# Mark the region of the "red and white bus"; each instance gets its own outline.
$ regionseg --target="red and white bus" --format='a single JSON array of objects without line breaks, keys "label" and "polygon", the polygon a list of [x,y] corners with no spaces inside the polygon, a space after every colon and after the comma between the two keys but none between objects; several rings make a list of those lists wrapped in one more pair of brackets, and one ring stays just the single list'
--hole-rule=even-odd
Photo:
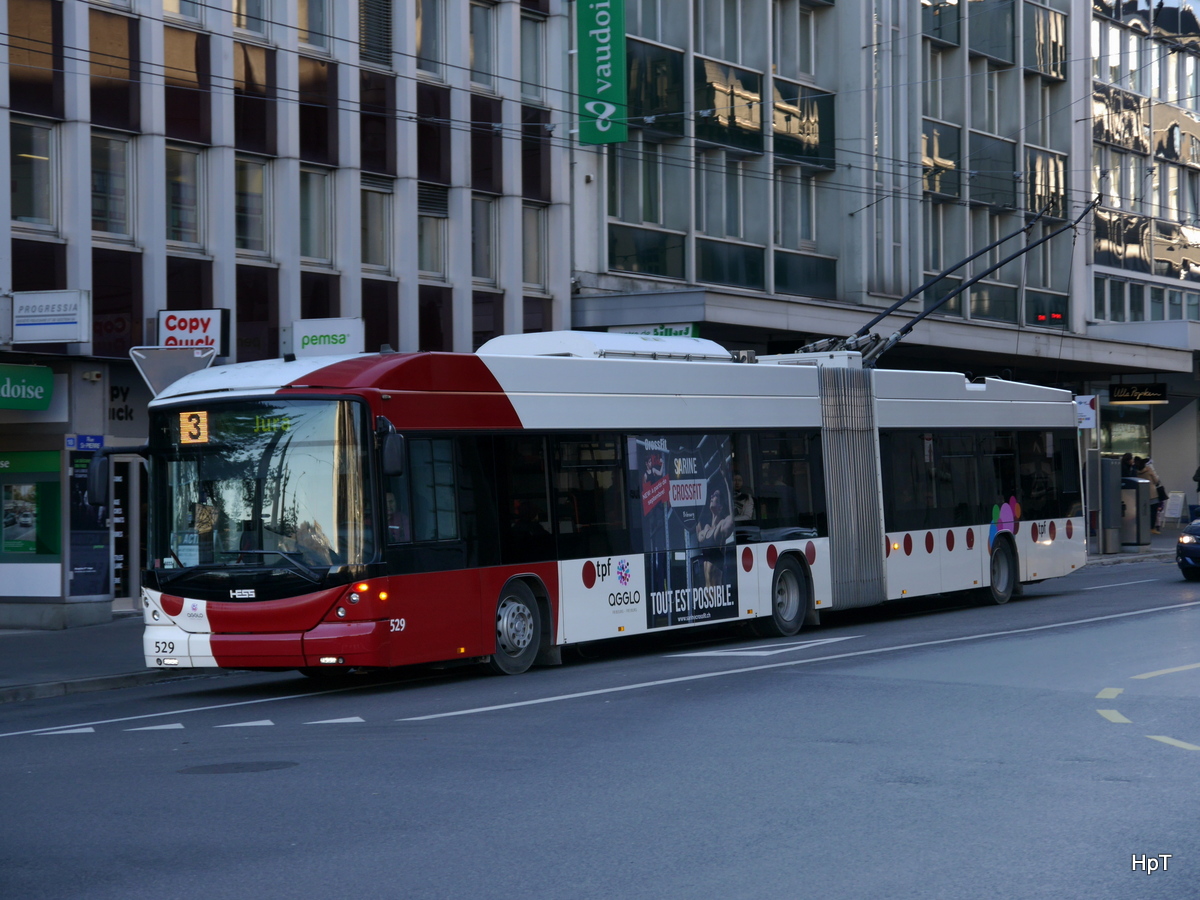
[{"label": "red and white bus", "polygon": [[150,406],[151,532],[144,595],[146,665],[327,671],[455,660],[483,661],[502,674],[557,661],[562,645],[746,619],[764,634],[792,635],[822,612],[950,591],[974,590],[983,600],[1003,604],[1023,583],[1067,574],[1087,561],[1074,406],[1070,392],[992,379],[975,382],[959,374],[869,369],[851,352],[737,359],[715,343],[698,339],[566,332],[498,337],[473,354],[388,353],[264,361],[216,367],[181,378]]}]

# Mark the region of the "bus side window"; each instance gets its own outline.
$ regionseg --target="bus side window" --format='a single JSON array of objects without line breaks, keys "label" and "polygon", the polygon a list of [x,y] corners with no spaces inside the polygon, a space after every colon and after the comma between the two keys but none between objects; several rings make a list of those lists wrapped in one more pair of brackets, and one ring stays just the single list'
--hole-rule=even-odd
[{"label": "bus side window", "polygon": [[584,439],[563,439],[556,442],[554,482],[561,554],[565,558],[623,552],[628,552],[629,540],[622,445],[616,435],[594,435]]},{"label": "bus side window", "polygon": [[411,512],[407,471],[403,475],[388,477],[385,486],[385,516],[387,543],[406,543],[412,541]]},{"label": "bus side window", "polygon": [[495,438],[494,452],[500,519],[499,533],[502,562],[506,564],[549,560],[555,557],[555,541],[551,531],[545,444],[545,438],[525,436],[500,436]]},{"label": "bus side window", "polygon": [[454,442],[450,439],[409,440],[409,467],[412,498],[411,518],[412,524],[412,539],[419,542],[457,540],[459,536]]}]

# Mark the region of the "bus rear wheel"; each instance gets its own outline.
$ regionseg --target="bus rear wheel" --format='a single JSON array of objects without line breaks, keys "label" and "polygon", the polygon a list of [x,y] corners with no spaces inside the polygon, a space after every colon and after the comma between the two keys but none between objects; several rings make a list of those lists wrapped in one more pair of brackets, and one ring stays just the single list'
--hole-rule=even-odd
[{"label": "bus rear wheel", "polygon": [[793,636],[801,630],[809,610],[811,598],[807,579],[801,566],[791,556],[784,556],[777,561],[773,578],[771,596],[772,614],[769,620],[765,617],[759,620],[764,636]]},{"label": "bus rear wheel", "polygon": [[999,605],[1007,603],[1015,592],[1018,578],[1015,550],[1010,540],[997,537],[993,546],[989,564],[990,584],[979,592],[979,598],[983,603]]},{"label": "bus rear wheel", "polygon": [[488,661],[489,668],[497,674],[512,675],[521,674],[530,668],[538,654],[541,640],[541,625],[539,607],[533,594],[528,585],[515,581],[505,586],[497,605],[495,623],[496,650]]}]

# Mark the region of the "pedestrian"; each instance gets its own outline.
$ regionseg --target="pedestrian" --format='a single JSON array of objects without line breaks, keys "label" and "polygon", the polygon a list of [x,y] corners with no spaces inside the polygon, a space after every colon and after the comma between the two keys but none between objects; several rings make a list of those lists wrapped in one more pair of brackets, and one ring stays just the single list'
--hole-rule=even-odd
[{"label": "pedestrian", "polygon": [[1137,477],[1144,478],[1150,482],[1150,490],[1151,534],[1159,534],[1161,527],[1160,517],[1163,506],[1163,501],[1166,497],[1166,492],[1153,466],[1152,460],[1135,457],[1134,462]]},{"label": "pedestrian", "polygon": [[[1135,476],[1134,458],[1132,453],[1125,453],[1120,460],[1122,478],[1131,477]],[[1200,474],[1200,468],[1197,473]]]}]

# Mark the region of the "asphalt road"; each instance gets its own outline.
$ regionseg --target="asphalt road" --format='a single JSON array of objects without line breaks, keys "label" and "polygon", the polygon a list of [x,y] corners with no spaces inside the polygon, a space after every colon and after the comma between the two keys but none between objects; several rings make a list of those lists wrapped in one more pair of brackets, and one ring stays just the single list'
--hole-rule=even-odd
[{"label": "asphalt road", "polygon": [[331,687],[290,675],[250,673],[7,705],[0,712],[0,897],[39,898],[521,898],[1191,898],[1200,879],[1196,775],[1200,756],[1200,591],[1165,563],[1095,567],[1036,587],[1004,607],[972,607],[950,597],[834,616],[796,638],[762,641],[733,628],[586,646],[560,666],[502,679],[471,668],[413,671]]}]

